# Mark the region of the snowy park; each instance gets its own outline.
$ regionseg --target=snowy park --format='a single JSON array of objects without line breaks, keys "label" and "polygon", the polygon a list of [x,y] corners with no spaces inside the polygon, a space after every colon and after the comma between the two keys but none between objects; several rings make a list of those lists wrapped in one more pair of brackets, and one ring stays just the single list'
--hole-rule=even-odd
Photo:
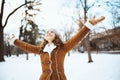
[{"label": "snowy park", "polygon": [[[58,80],[72,80],[120,80],[120,12],[120,0],[11,0],[0,0],[0,58],[0,80]],[[66,54],[70,52],[70,55]]]},{"label": "snowy park", "polygon": [[[120,78],[120,55],[118,54],[92,54],[92,58],[94,62],[93,63],[89,63],[87,62],[88,58],[88,56],[87,54],[83,54],[76,52],[71,52],[71,54],[70,56],[66,55],[64,67],[65,67],[65,73],[67,77],[67,80],[119,80]],[[40,62],[41,62],[39,57],[37,54],[36,56],[33,54],[29,54],[29,60],[26,60],[26,55],[20,55],[19,57],[13,56],[9,57],[5,57],[6,61],[1,63],[0,64],[0,70],[2,74],[0,76],[0,80],[39,80],[39,79],[41,72],[42,69],[41,68]]]}]

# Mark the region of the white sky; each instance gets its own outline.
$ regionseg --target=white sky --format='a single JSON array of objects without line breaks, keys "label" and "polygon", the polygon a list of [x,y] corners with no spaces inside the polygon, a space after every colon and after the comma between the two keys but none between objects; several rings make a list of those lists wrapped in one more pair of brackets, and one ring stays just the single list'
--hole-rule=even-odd
[{"label": "white sky", "polygon": [[[38,13],[38,17],[37,15],[35,18],[36,21],[35,21],[39,26],[40,30],[42,28],[46,29],[47,28],[54,28],[59,30],[63,30],[65,26],[69,27],[72,23],[72,20],[71,15],[72,17],[74,13],[75,13],[72,8],[68,8],[63,6],[62,4],[64,0],[63,1],[61,0],[42,0],[42,3],[44,3],[40,6],[41,12]],[[23,11],[24,13],[24,8],[22,8],[16,12],[10,17],[7,25],[4,30],[5,33],[9,34],[13,34],[13,33],[18,36],[19,34],[19,28],[21,25],[20,21],[21,21],[22,16],[21,15]],[[6,16],[18,6],[23,3],[24,3],[24,0],[15,0],[9,1],[11,0],[6,0],[5,6],[4,19],[5,21]],[[93,10],[95,14],[96,16],[96,14],[102,16],[100,15],[106,16],[106,20],[104,21],[104,25],[108,27],[110,25],[106,23],[110,23],[110,14],[109,14],[102,8],[96,8],[98,7],[91,9],[90,8],[89,15],[94,15],[93,14]],[[91,13],[92,11],[92,14]],[[4,21],[3,22],[4,24]],[[40,26],[41,25],[43,26]]]}]

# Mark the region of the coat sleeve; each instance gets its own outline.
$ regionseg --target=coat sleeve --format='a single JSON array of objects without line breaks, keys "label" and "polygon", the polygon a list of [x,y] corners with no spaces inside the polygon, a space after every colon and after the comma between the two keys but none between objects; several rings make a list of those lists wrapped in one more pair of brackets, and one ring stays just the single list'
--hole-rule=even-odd
[{"label": "coat sleeve", "polygon": [[89,33],[90,29],[85,26],[83,26],[78,32],[65,43],[64,46],[65,51],[67,52],[73,48],[81,41],[82,41],[83,38]]},{"label": "coat sleeve", "polygon": [[23,50],[27,52],[34,53],[35,54],[39,54],[41,49],[41,46],[38,46],[32,45],[23,41],[17,39],[14,41],[14,45]]}]

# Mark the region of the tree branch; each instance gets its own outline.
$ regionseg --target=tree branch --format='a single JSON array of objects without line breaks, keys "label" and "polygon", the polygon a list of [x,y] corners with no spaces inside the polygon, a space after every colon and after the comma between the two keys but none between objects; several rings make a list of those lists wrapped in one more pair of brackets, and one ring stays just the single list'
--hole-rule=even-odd
[{"label": "tree branch", "polygon": [[98,0],[99,1],[95,1],[92,5],[87,8],[87,11],[97,3],[100,1]]},{"label": "tree branch", "polygon": [[109,1],[105,2],[105,3],[112,6],[117,6],[115,7],[120,8],[120,4],[119,6],[120,1],[112,2]]},{"label": "tree branch", "polygon": [[84,10],[84,6],[82,1],[80,0],[81,4]]},{"label": "tree branch", "polygon": [[21,5],[11,12],[7,17],[5,23],[3,27],[5,27],[7,24],[8,20],[12,14],[16,12],[16,11],[22,7],[27,4],[34,3],[34,1],[30,1],[28,2],[27,2]]}]

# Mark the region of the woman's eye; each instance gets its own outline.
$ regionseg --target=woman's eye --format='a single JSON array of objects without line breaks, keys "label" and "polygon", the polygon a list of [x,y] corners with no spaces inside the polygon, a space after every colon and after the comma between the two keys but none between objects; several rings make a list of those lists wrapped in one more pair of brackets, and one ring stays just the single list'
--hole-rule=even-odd
[{"label": "woman's eye", "polygon": [[54,33],[52,30],[51,33]]}]

